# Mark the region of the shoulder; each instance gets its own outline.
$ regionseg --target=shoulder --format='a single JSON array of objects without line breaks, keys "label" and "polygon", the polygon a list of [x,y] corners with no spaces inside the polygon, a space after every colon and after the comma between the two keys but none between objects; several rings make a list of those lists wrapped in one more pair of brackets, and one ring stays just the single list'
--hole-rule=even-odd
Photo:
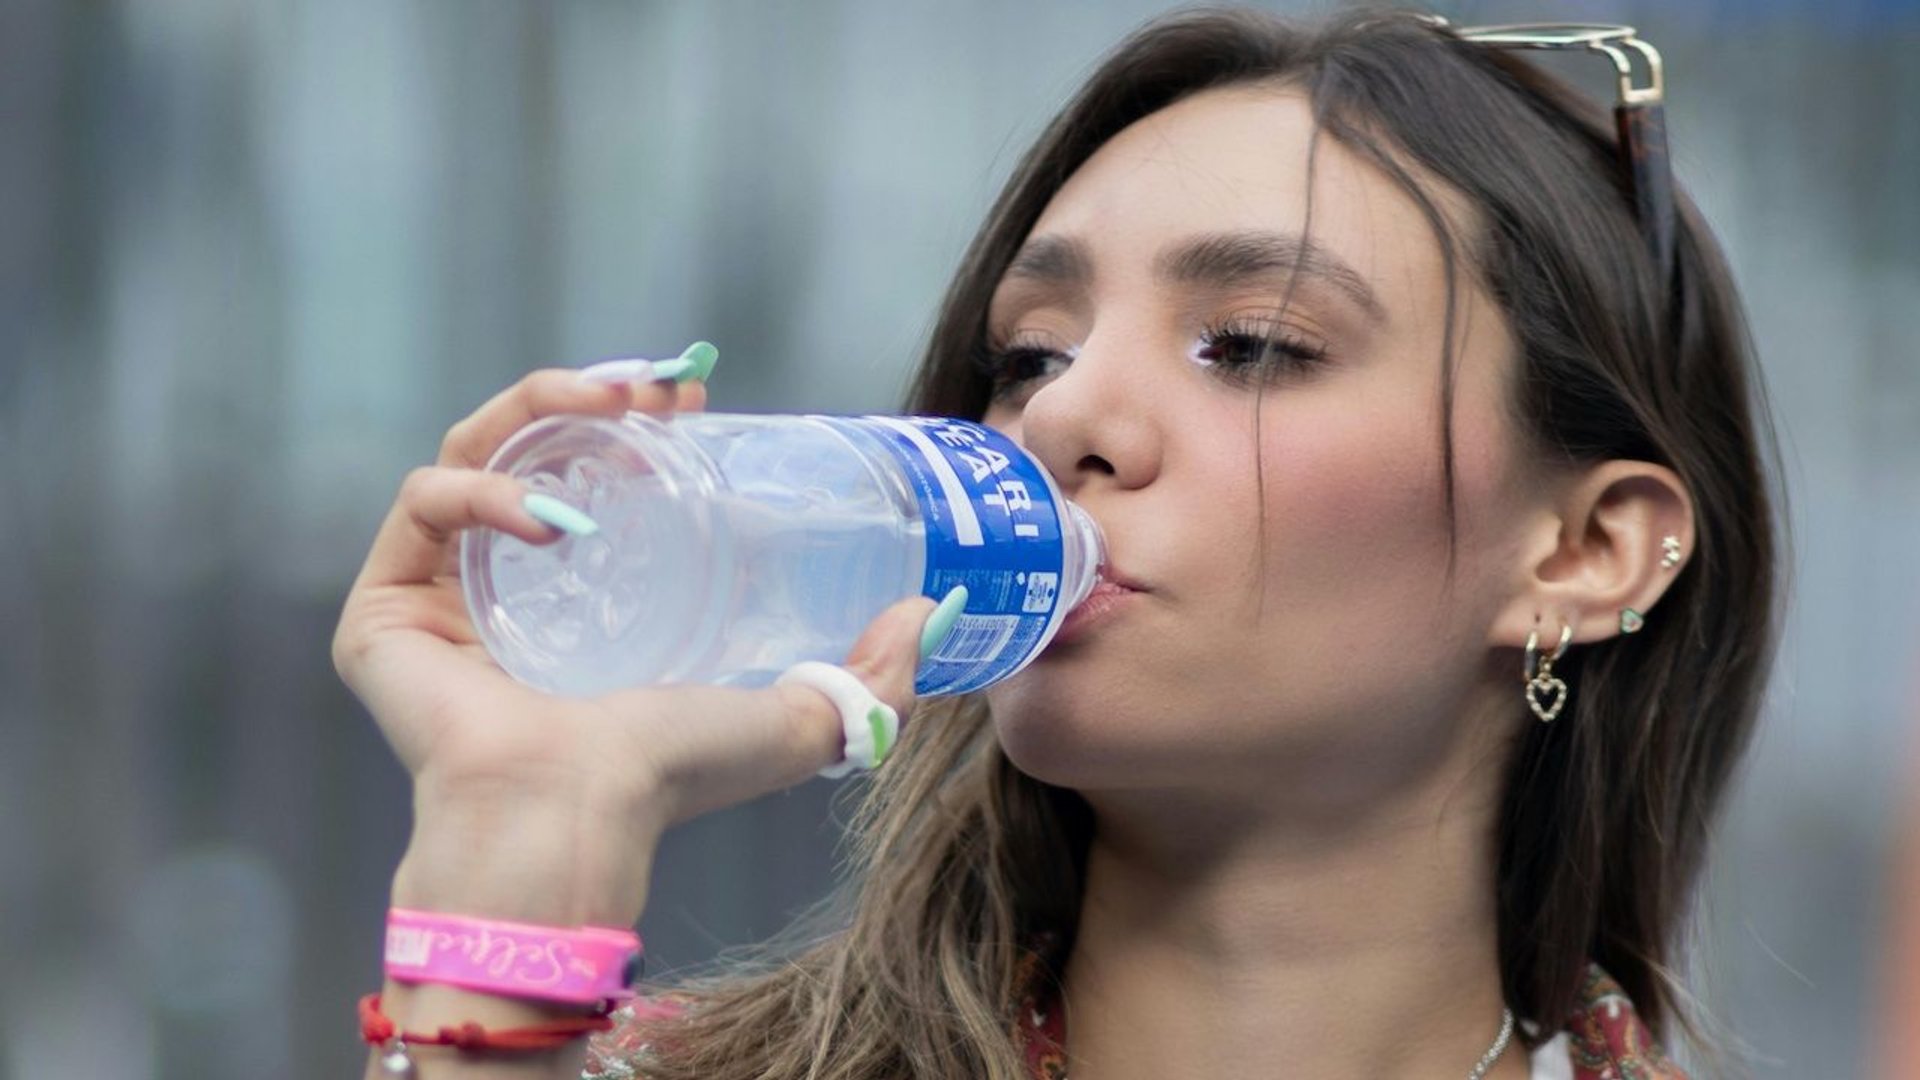
[{"label": "shoulder", "polygon": [[1580,1003],[1566,1025],[1575,1080],[1688,1080],[1685,1072],[1662,1052],[1621,986],[1597,965],[1590,965],[1583,985]]},{"label": "shoulder", "polygon": [[649,1053],[655,1025],[660,1021],[676,1019],[686,1012],[692,1000],[688,995],[668,992],[634,999],[609,1014],[614,1026],[610,1030],[596,1034],[589,1040],[587,1057],[582,1076],[584,1080],[643,1080],[644,1074],[639,1071]]}]

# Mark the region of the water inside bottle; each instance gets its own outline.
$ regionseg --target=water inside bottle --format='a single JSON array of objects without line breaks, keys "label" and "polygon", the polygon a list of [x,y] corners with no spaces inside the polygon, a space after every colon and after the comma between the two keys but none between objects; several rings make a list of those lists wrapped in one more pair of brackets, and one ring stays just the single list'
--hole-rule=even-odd
[{"label": "water inside bottle", "polygon": [[569,536],[549,545],[529,545],[503,533],[491,536],[488,567],[490,623],[508,649],[494,649],[512,673],[530,684],[567,694],[591,694],[636,684],[636,673],[657,673],[668,665],[700,622],[707,557],[718,538],[703,534],[674,493],[675,481],[636,461],[620,461],[606,444],[598,444],[595,455],[522,461],[515,471],[530,489],[554,496],[582,510],[600,526],[592,536]]}]

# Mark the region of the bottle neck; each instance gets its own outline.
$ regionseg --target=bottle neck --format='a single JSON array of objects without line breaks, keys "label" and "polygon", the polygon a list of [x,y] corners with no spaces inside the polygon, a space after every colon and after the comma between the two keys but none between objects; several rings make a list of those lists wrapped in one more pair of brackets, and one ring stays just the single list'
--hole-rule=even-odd
[{"label": "bottle neck", "polygon": [[1088,597],[1097,583],[1099,570],[1106,562],[1104,537],[1097,523],[1082,509],[1070,501],[1063,499],[1059,503],[1064,509],[1061,521],[1063,552],[1063,570],[1062,593],[1067,611],[1076,607]]}]

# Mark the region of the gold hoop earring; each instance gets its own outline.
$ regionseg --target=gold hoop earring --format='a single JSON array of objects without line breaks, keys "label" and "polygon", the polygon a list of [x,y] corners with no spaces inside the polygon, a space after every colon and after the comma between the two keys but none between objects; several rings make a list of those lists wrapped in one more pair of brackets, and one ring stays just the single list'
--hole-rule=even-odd
[{"label": "gold hoop earring", "polygon": [[[1523,672],[1526,700],[1532,712],[1543,723],[1549,723],[1559,715],[1568,700],[1568,689],[1565,682],[1553,674],[1552,665],[1563,656],[1572,638],[1571,623],[1564,623],[1558,643],[1550,655],[1540,656],[1537,629],[1530,632],[1526,645]],[[1550,704],[1542,700],[1543,695],[1550,695]]]}]

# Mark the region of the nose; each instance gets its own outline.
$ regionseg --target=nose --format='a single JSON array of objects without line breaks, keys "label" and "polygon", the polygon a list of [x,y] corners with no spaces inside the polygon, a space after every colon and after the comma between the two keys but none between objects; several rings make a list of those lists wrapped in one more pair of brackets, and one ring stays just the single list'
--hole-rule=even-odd
[{"label": "nose", "polygon": [[1115,340],[1101,340],[1089,337],[1068,369],[1031,394],[1021,416],[1021,442],[1057,480],[1068,497],[1078,497],[1085,488],[1104,485],[1126,490],[1150,484],[1158,472],[1163,448],[1162,434],[1169,406],[1166,396],[1156,387],[1155,366],[1147,362],[1139,347]]}]

